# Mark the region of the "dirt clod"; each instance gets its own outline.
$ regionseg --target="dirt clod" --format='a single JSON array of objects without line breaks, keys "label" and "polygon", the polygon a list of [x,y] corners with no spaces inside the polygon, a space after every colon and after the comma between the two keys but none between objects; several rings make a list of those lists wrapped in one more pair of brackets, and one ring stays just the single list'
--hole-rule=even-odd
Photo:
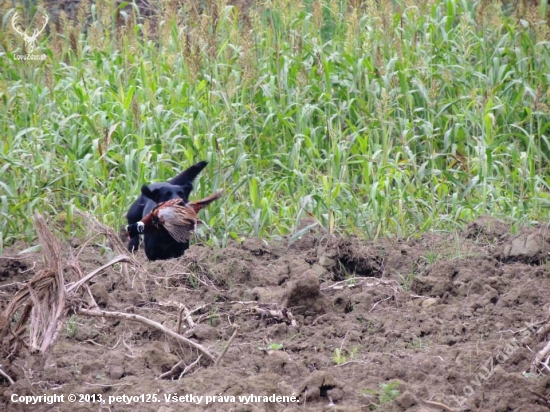
[{"label": "dirt clod", "polygon": [[514,238],[503,246],[501,250],[497,253],[497,257],[501,260],[507,262],[520,262],[530,264],[539,264],[548,258],[550,250],[550,234],[547,229],[540,229],[533,232],[521,234]]},{"label": "dirt clod", "polygon": [[[303,398],[308,401],[315,400],[321,397],[327,397],[329,391],[343,387],[334,377],[333,375],[325,371],[315,371],[308,376],[301,386],[299,393],[302,394]],[[332,392],[340,394],[342,392]]]},{"label": "dirt clod", "polygon": [[416,397],[411,393],[407,391],[400,396],[396,399],[396,401],[397,405],[401,407],[403,411],[407,411],[409,410],[414,406],[418,404],[418,401]]},{"label": "dirt clod", "polygon": [[291,309],[294,314],[300,314],[306,316],[313,315],[319,313],[324,313],[326,304],[326,300],[320,295],[320,286],[318,277],[315,271],[310,269],[306,271],[299,277],[297,279],[290,282],[286,295],[283,301],[283,306]]},{"label": "dirt clod", "polygon": [[21,259],[4,257],[0,259],[0,281],[6,279],[14,278],[18,274],[27,269],[27,266]]},{"label": "dirt clod", "polygon": [[477,219],[468,226],[465,233],[468,239],[478,240],[488,244],[501,242],[509,236],[510,230],[506,224],[498,219],[486,216],[482,216]]}]

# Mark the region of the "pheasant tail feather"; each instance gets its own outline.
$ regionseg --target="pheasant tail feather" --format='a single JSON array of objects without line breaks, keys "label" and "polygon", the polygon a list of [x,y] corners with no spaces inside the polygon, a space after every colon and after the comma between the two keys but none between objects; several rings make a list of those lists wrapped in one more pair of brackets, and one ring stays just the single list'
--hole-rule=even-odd
[{"label": "pheasant tail feather", "polygon": [[223,193],[224,192],[220,190],[207,197],[197,201],[190,202],[189,205],[190,206],[197,212],[199,211],[215,200],[221,197]]}]

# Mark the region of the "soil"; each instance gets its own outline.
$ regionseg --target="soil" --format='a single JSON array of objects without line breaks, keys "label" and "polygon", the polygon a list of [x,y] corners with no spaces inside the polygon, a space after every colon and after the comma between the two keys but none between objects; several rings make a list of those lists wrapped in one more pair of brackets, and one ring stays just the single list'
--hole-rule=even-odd
[{"label": "soil", "polygon": [[[196,350],[138,322],[76,316],[67,319],[57,342],[47,357],[21,350],[15,359],[1,362],[2,369],[15,381],[12,385],[0,375],[0,409],[8,411],[174,411],[178,410],[239,411],[444,411],[549,411],[545,399],[550,398],[549,375],[528,373],[534,354],[546,344],[535,339],[534,331],[546,321],[549,312],[550,274],[547,262],[550,245],[548,227],[523,228],[513,236],[509,225],[491,218],[480,218],[461,233],[424,235],[407,239],[383,239],[374,241],[340,238],[312,231],[293,242],[248,239],[221,249],[194,244],[182,258],[148,263],[141,250],[137,257],[144,266],[122,275],[121,264],[93,278],[91,290],[101,310],[139,314],[175,330],[182,304],[191,312],[191,321],[184,320],[182,334],[207,348],[217,357],[227,348],[217,367],[200,355]],[[26,246],[16,244],[0,258],[0,303],[3,310],[13,295],[44,265],[40,253],[16,254]],[[13,395],[72,394],[98,397],[143,395],[154,402],[111,403],[65,403],[27,405],[10,401]],[[106,248],[88,244],[78,258],[84,272],[89,273],[113,257]],[[64,254],[74,253],[83,242],[74,239],[65,246]],[[178,402],[166,402],[164,395],[179,395]],[[260,396],[246,404],[239,396]],[[203,396],[192,402],[186,395]],[[285,398],[263,399],[273,395]]]}]

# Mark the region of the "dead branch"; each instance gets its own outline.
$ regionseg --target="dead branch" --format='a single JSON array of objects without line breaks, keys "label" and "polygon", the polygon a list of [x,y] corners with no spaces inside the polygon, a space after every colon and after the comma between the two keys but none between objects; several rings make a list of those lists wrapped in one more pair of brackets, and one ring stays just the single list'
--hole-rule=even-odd
[{"label": "dead branch", "polygon": [[238,325],[234,325],[234,331],[228,342],[220,355],[219,355],[214,364],[214,366],[218,366],[220,361],[226,353],[235,337],[236,337],[239,327]]},{"label": "dead branch", "polygon": [[1,367],[3,365],[0,365],[0,375],[4,376],[10,383],[10,384],[14,384],[14,382],[12,378],[5,372],[3,370]]},{"label": "dead branch", "polygon": [[98,274],[107,268],[119,262],[131,263],[133,261],[126,255],[119,255],[114,258],[102,266],[96,269],[86,276],[67,288],[67,293],[78,290],[78,288]]},{"label": "dead branch", "polygon": [[[35,213],[34,222],[45,260],[45,268],[37,273],[27,284],[24,288],[17,292],[3,312],[2,317],[8,320],[0,332],[0,340],[10,334],[8,345],[11,349],[10,357],[14,354],[19,346],[18,342],[21,336],[25,332],[27,321],[29,321],[29,341],[31,349],[45,353],[53,344],[58,335],[59,325],[63,320],[65,314],[66,298],[63,270],[61,259],[61,247],[58,241],[52,234],[43,218],[39,213]],[[14,328],[10,328],[10,321],[16,313],[21,310],[20,316]]]},{"label": "dead branch", "polygon": [[550,400],[546,397],[539,393],[527,388],[527,390],[543,401],[545,404],[544,406],[549,409],[550,409]]},{"label": "dead branch", "polygon": [[[181,360],[175,364],[170,370],[166,372],[161,374],[158,378],[159,379],[163,379],[174,374],[175,370],[185,363],[184,360]],[[201,356],[203,355],[199,355],[199,359]]]},{"label": "dead branch", "polygon": [[543,359],[547,358],[550,353],[550,342],[549,340],[544,348],[539,351],[534,358],[531,364],[531,366],[530,371],[533,373],[537,373],[539,369],[540,364],[544,365],[543,360]]},{"label": "dead branch", "polygon": [[538,334],[537,335],[539,342],[543,340],[550,332],[550,322],[539,328],[539,329],[536,334]]},{"label": "dead branch", "polygon": [[442,403],[433,401],[425,400],[423,400],[426,404],[442,409],[449,412],[455,412],[455,409],[452,408]]},{"label": "dead branch", "polygon": [[[191,312],[186,306],[181,303],[173,301],[165,301],[156,303],[160,306],[174,307],[178,308],[178,315],[176,327],[175,329],[176,333],[181,333],[181,329],[183,321],[187,321],[190,328],[195,328],[195,323],[190,315],[199,309],[195,309]],[[183,318],[183,313],[185,313],[185,318]],[[201,305],[202,308],[207,305]]]},{"label": "dead branch", "polygon": [[[79,262],[77,258],[71,257],[67,262],[67,266],[72,269],[77,276],[77,281],[85,277],[80,266]],[[83,285],[86,292],[88,299],[88,307],[94,309],[99,307],[92,293],[88,284]]]},{"label": "dead branch", "polygon": [[23,287],[27,284],[24,282],[13,282],[8,284],[0,285],[0,289],[14,286],[15,285],[21,288],[22,287]]},{"label": "dead branch", "polygon": [[202,355],[200,355],[194,362],[187,366],[186,367],[180,374],[178,378],[178,380],[180,379],[190,370],[196,365],[197,365],[202,357]]},{"label": "dead branch", "polygon": [[390,295],[385,298],[378,301],[373,305],[369,311],[369,313],[372,312],[379,303],[386,301],[395,297],[394,295]]},{"label": "dead branch", "polygon": [[[533,373],[537,373],[541,371],[541,369],[550,372],[550,339],[546,344],[534,357],[529,370]],[[532,343],[543,341],[546,338],[550,331],[550,322],[548,317],[546,320],[542,321],[542,325],[538,329],[532,339]]]},{"label": "dead branch", "polygon": [[167,335],[191,346],[198,350],[214,363],[216,359],[210,354],[208,350],[201,345],[180,335],[157,322],[136,314],[130,314],[118,312],[110,312],[99,310],[91,310],[80,308],[75,311],[80,315],[100,317],[115,319],[121,319],[125,320],[136,321],[159,330]]},{"label": "dead branch", "polygon": [[372,277],[353,277],[342,281],[336,282],[334,284],[324,287],[320,289],[321,291],[334,290],[340,290],[346,287],[350,288],[359,287],[373,287],[381,285],[391,285],[400,289],[402,288],[397,281],[393,280],[388,280]]},{"label": "dead branch", "polygon": [[[164,373],[159,376],[159,379],[163,379],[174,374],[174,373],[184,362],[185,361],[181,360],[173,366],[170,370]],[[201,358],[203,354],[199,355],[197,359],[189,365],[186,365],[184,369],[180,374],[178,378],[178,380],[182,378],[186,373],[196,365],[197,365]]]},{"label": "dead branch", "polygon": [[181,307],[178,313],[178,319],[177,323],[176,330],[177,333],[181,333],[182,315],[185,311],[185,315],[186,315],[184,320],[186,320],[191,328],[195,328],[195,323],[191,317],[191,313],[188,308],[184,305],[181,305]]}]

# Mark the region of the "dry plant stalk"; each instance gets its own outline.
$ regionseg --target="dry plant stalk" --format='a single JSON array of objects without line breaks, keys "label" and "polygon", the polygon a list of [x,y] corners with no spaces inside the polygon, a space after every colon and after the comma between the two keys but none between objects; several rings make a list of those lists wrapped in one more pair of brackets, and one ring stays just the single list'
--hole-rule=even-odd
[{"label": "dry plant stalk", "polygon": [[[37,273],[22,290],[17,293],[8,305],[3,314],[8,322],[0,333],[0,338],[4,338],[7,334],[11,332],[8,345],[11,349],[10,357],[14,354],[17,349],[19,339],[26,329],[26,324],[29,319],[29,344],[31,351],[39,351],[45,354],[55,341],[62,326],[66,302],[63,271],[61,260],[61,248],[59,243],[48,228],[43,218],[39,213],[35,213],[34,222],[46,263],[45,268]],[[22,312],[14,328],[10,329],[9,320],[23,307]]]}]

